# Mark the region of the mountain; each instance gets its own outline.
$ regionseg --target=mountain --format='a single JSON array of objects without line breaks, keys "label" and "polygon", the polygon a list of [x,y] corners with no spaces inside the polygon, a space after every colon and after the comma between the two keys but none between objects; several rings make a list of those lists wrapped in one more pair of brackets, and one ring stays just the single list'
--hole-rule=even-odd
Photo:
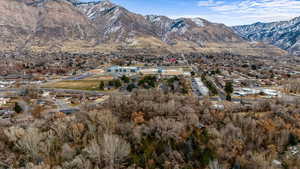
[{"label": "mountain", "polygon": [[250,25],[248,25],[236,26],[232,27],[234,31],[242,37],[247,40],[255,41],[259,41],[274,45],[280,47],[280,48],[288,51],[293,54],[299,54],[300,50],[300,16],[289,21],[284,21],[268,23],[264,23],[258,22],[254,24]]},{"label": "mountain", "polygon": [[199,45],[203,45],[203,43],[208,42],[241,42],[242,40],[232,32],[229,28],[224,25],[220,24],[211,23],[206,20],[199,18],[187,18],[171,19],[164,16],[160,16],[150,15],[151,16],[146,16],[147,20],[152,24],[155,32],[161,39],[169,44],[175,43],[175,41],[191,41]]},{"label": "mountain", "polygon": [[141,15],[129,12],[128,10],[120,6],[114,4],[109,1],[103,1],[99,3],[90,3],[78,5],[77,8],[89,18],[95,25],[98,31],[100,32],[102,41],[105,42],[123,42],[133,37],[148,36],[156,36],[152,28],[150,23]]},{"label": "mountain", "polygon": [[212,23],[206,20],[199,18],[185,18],[173,19],[163,16],[150,15],[145,16],[131,12],[121,6],[114,4],[107,0],[99,2],[92,2],[84,3],[77,0],[0,0],[0,50],[29,50],[34,52],[51,51],[84,52],[91,52],[95,51],[106,52],[117,52],[146,54],[147,53],[154,55],[168,53],[191,52],[205,53],[210,52],[232,52],[236,54],[259,55],[283,55],[283,51],[268,45],[249,43],[232,31],[232,29],[222,24]]},{"label": "mountain", "polygon": [[234,34],[231,29],[221,24],[214,24],[200,18],[191,19],[187,18],[173,19],[163,16],[157,16],[153,15],[145,16],[133,13],[122,7],[114,4],[109,1],[105,0],[99,3],[91,3],[81,4],[77,6],[85,15],[89,17],[92,22],[94,22],[97,28],[102,34],[104,41],[110,40],[119,42],[128,39],[141,36],[145,37],[149,36],[157,38],[169,44],[177,43],[175,41],[191,41],[200,45],[205,42],[242,42],[241,38]]},{"label": "mountain", "polygon": [[186,18],[172,19],[165,16],[149,15],[145,16],[131,12],[126,9],[107,0],[99,2],[83,3],[75,5],[83,13],[93,22],[101,36],[101,43],[120,44],[118,48],[127,49],[136,49],[151,53],[174,52],[228,52],[234,52],[235,54],[250,55],[284,55],[285,52],[269,45],[249,43],[244,40],[232,31],[232,29],[222,24],[212,23],[201,18]]},{"label": "mountain", "polygon": [[68,1],[60,0],[0,0],[0,35],[2,47],[10,46],[14,48],[22,48],[33,45],[44,46],[48,45],[52,46],[61,45],[64,41],[83,40],[89,41],[97,37],[97,32],[92,23],[87,19],[85,15],[78,11],[74,5]]}]

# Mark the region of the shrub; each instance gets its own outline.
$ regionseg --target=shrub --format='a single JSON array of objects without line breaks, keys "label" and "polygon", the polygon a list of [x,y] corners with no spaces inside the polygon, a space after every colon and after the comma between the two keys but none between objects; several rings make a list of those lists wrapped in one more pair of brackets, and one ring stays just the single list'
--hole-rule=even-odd
[{"label": "shrub", "polygon": [[290,134],[288,138],[288,143],[291,147],[292,146],[298,145],[300,141],[298,137],[293,134]]},{"label": "shrub", "polygon": [[114,168],[113,166],[116,164],[120,164],[124,159],[124,158],[128,156],[130,152],[130,144],[129,144],[124,140],[118,136],[117,135],[105,134],[104,135],[101,147],[102,149],[103,157],[106,163],[110,168]]},{"label": "shrub", "polygon": [[209,169],[222,169],[222,168],[217,160],[212,160],[214,161],[210,161],[209,165]]},{"label": "shrub", "polygon": [[129,83],[130,81],[129,77],[128,77],[124,75],[121,77],[121,80],[125,83]]},{"label": "shrub", "polygon": [[121,81],[118,79],[114,81],[114,86],[117,88],[121,87],[122,85]]},{"label": "shrub", "polygon": [[60,140],[55,134],[54,131],[51,130],[44,134],[46,135],[46,136],[43,142],[42,141],[40,146],[42,147],[41,150],[48,159],[50,161],[53,163],[59,163],[61,161],[60,156],[61,158],[60,153],[59,153],[62,147],[61,146],[63,142],[62,141],[64,140]]},{"label": "shrub", "polygon": [[21,106],[17,103],[15,103],[14,111],[17,113],[21,113],[23,110]]},{"label": "shrub", "polygon": [[112,87],[118,88],[122,86],[122,84],[120,80],[118,79],[110,81],[109,82],[109,86],[114,86]]},{"label": "shrub", "polygon": [[232,82],[226,82],[225,87],[225,92],[228,94],[234,93],[233,92],[234,89],[233,88]]},{"label": "shrub", "polygon": [[44,163],[38,164],[39,165],[35,165],[32,163],[28,163],[27,165],[26,163],[26,168],[24,169],[50,169],[52,168],[48,165]]},{"label": "shrub", "polygon": [[111,111],[107,110],[103,110],[98,112],[94,111],[87,114],[88,115],[89,125],[95,125],[96,129],[97,127],[98,132],[97,134],[101,135],[104,133],[113,133],[116,127],[118,120],[118,118],[114,115],[113,115]]},{"label": "shrub", "polygon": [[253,111],[258,112],[265,112],[270,111],[272,110],[271,103],[268,101],[260,101],[253,105]]},{"label": "shrub", "polygon": [[92,165],[92,164],[89,160],[84,158],[82,155],[79,155],[75,157],[72,161],[63,163],[62,166],[63,169],[89,169],[93,168]]},{"label": "shrub", "polygon": [[291,93],[300,93],[300,79],[293,79],[295,80],[290,80],[285,83],[284,86],[285,91]]},{"label": "shrub", "polygon": [[133,89],[136,88],[137,88],[135,84],[132,83],[127,86],[127,91],[132,92]]},{"label": "shrub", "polygon": [[98,143],[96,139],[93,139],[89,144],[84,150],[88,155],[89,158],[98,165],[101,165],[101,163],[103,160],[102,150],[100,145]]},{"label": "shrub", "polygon": [[142,78],[138,83],[138,85],[144,87],[146,89],[154,88],[156,85],[157,78],[154,76],[146,76]]},{"label": "shrub", "polygon": [[149,127],[152,132],[152,133],[157,139],[166,141],[167,140],[171,139],[178,140],[180,139],[180,135],[183,131],[185,127],[183,123],[175,121],[174,119],[167,119],[160,117],[156,117],[152,119],[151,119],[149,123]]},{"label": "shrub", "polygon": [[99,85],[99,90],[104,90],[105,85],[103,81],[101,81]]},{"label": "shrub", "polygon": [[72,160],[76,154],[76,152],[69,144],[65,143],[62,147],[61,149],[62,149],[60,156],[63,160],[68,160],[66,161],[71,160]]},{"label": "shrub", "polygon": [[77,144],[81,142],[82,141],[82,137],[84,133],[85,129],[85,127],[83,123],[75,123],[77,122],[73,123],[69,126],[67,131],[66,133],[69,139],[75,143],[77,143]]},{"label": "shrub", "polygon": [[207,77],[203,75],[202,78],[202,80],[205,85],[209,90],[212,96],[213,95],[217,95],[218,93],[217,89],[212,82],[205,78]]},{"label": "shrub", "polygon": [[23,136],[17,141],[16,146],[17,148],[33,159],[36,160],[38,159],[40,150],[41,149],[40,144],[40,142],[43,138],[42,134],[41,134],[37,128],[28,128],[25,132]]},{"label": "shrub", "polygon": [[7,137],[9,141],[14,143],[18,141],[19,139],[25,135],[25,130],[22,128],[14,127],[14,126],[9,128],[5,130],[4,129],[4,133]]}]

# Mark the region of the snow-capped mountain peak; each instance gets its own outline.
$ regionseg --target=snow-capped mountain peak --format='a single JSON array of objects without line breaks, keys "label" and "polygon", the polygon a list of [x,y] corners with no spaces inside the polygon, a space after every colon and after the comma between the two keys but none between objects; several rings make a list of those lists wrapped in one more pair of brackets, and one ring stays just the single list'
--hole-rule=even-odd
[{"label": "snow-capped mountain peak", "polygon": [[300,16],[289,21],[285,21],[266,23],[258,22],[251,25],[247,25],[237,26],[232,27],[234,31],[242,37],[248,40],[253,41],[260,41],[274,45],[279,47],[285,50],[287,50],[294,54],[296,54],[300,52],[300,44],[299,46],[300,40]]},{"label": "snow-capped mountain peak", "polygon": [[191,19],[196,25],[197,23],[197,26],[201,27],[205,26],[204,21],[203,19],[199,18],[193,18]]}]

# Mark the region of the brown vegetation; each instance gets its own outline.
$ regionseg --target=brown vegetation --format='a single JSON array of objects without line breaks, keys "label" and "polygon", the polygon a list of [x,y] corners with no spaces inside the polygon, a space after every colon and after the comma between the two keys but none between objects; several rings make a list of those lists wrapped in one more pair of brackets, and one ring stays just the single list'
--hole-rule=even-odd
[{"label": "brown vegetation", "polygon": [[[111,97],[105,105],[89,107],[74,115],[64,116],[36,119],[34,123],[22,127],[16,126],[2,129],[3,133],[0,139],[0,145],[7,145],[0,148],[3,152],[0,156],[1,162],[14,168],[24,167],[29,168],[82,168],[86,169],[103,168],[111,169],[116,168],[164,168],[168,169],[177,168],[230,169],[236,168],[249,169],[273,169],[282,168],[294,169],[299,168],[299,154],[293,153],[299,144],[300,114],[289,110],[295,110],[296,105],[279,102],[260,103],[255,106],[246,108],[242,106],[232,107],[222,110],[215,110],[209,101],[200,102],[194,97],[172,94],[168,94],[155,90],[141,90],[133,92],[130,96]],[[282,164],[275,164],[274,160],[280,161]]]}]

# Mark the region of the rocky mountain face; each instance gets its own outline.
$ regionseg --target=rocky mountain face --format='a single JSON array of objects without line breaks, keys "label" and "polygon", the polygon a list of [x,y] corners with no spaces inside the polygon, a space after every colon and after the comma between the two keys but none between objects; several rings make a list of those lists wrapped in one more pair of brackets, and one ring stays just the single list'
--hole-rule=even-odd
[{"label": "rocky mountain face", "polygon": [[232,27],[234,31],[242,37],[247,40],[256,41],[260,41],[280,47],[282,49],[287,50],[291,53],[300,55],[300,16],[289,21],[285,21],[268,23],[263,23],[259,22],[251,25],[236,26]]},{"label": "rocky mountain face", "polygon": [[83,3],[77,0],[0,0],[0,50],[20,50],[27,49],[35,51],[65,51],[69,52],[98,51],[132,50],[139,50],[143,52],[177,52],[186,51],[190,52],[215,51],[221,51],[228,50],[228,44],[230,44],[230,52],[234,48],[241,50],[238,46],[242,43],[249,48],[256,48],[250,45],[228,27],[222,24],[216,24],[200,18],[189,18],[171,19],[167,17],[154,15],[144,16],[139,14],[133,13],[122,7],[105,0],[98,2]]},{"label": "rocky mountain face", "polygon": [[38,45],[60,45],[61,41],[72,40],[90,40],[97,37],[96,30],[91,22],[87,19],[85,15],[78,11],[72,3],[62,0],[12,0],[0,0],[0,36],[2,45],[20,48],[24,48],[25,46]]},{"label": "rocky mountain face", "polygon": [[221,24],[214,24],[200,18],[191,19],[185,18],[177,19],[173,19],[163,16],[154,16],[156,15],[143,16],[131,12],[106,0],[99,3],[89,3],[78,5],[76,6],[93,22],[94,22],[97,28],[102,34],[103,40],[121,41],[140,36],[151,36],[159,39],[169,44],[177,43],[175,41],[191,41],[196,43],[199,45],[206,42],[236,42],[241,41],[241,38],[236,35],[227,27]]},{"label": "rocky mountain face", "polygon": [[134,37],[145,36],[155,36],[155,34],[150,23],[141,15],[129,12],[129,11],[122,7],[114,4],[109,1],[103,1],[99,3],[89,3],[77,5],[77,8],[89,18],[93,22],[97,29],[100,33],[100,38],[102,42],[123,42]]},{"label": "rocky mountain face", "polygon": [[146,16],[147,20],[152,24],[154,32],[158,35],[161,39],[169,44],[176,43],[176,41],[190,41],[195,43],[199,45],[202,45],[207,42],[239,42],[242,40],[232,32],[229,28],[224,25],[211,23],[206,20],[199,18],[192,18],[194,19],[189,18],[171,19],[164,16],[156,16],[152,15],[150,16]]}]

